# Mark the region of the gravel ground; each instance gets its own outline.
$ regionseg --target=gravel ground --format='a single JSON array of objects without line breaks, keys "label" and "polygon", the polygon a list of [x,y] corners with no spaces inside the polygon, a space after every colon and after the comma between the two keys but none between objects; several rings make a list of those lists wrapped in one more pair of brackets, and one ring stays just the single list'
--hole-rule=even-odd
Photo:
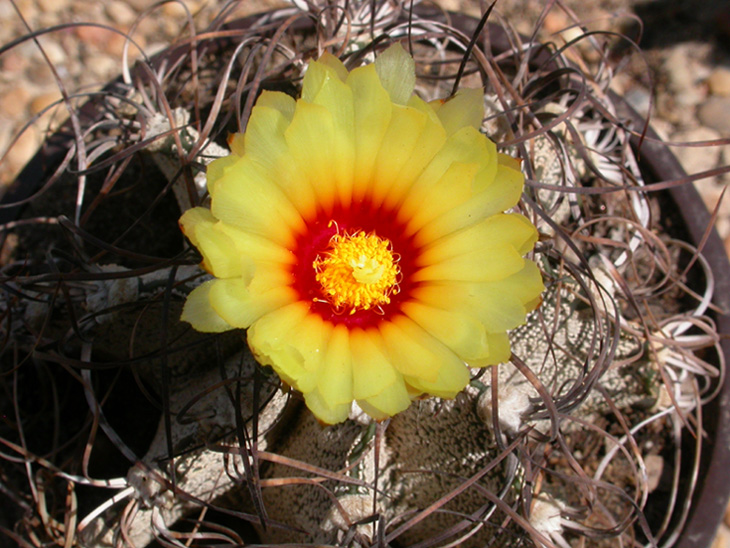
[{"label": "gravel ground", "polygon": [[[61,28],[43,35],[40,40],[56,74],[31,40],[19,44],[0,55],[0,155],[0,193],[36,151],[47,131],[64,118],[63,107],[46,109],[60,99],[59,82],[68,90],[93,89],[119,74],[125,38],[111,29],[129,32],[148,55],[160,50],[185,31],[187,15],[182,3],[172,2],[155,7],[153,0],[0,0],[0,46],[28,32],[67,23],[95,23],[90,25]],[[642,53],[633,55],[613,84],[641,114],[648,114],[651,103],[652,126],[665,138],[676,143],[723,140],[730,142],[730,7],[726,0],[708,0],[701,3],[691,0],[566,0],[551,10],[541,22],[539,37],[543,40],[568,41],[582,32],[573,26],[574,16],[592,30],[621,32],[638,38],[641,27],[636,16],[643,18]],[[677,146],[673,149],[689,173],[695,173],[730,164],[730,145],[697,147]],[[531,35],[545,3],[538,0],[503,0],[496,9],[519,30]],[[184,4],[193,16],[197,28],[203,28],[219,11],[224,1],[184,0]],[[723,189],[730,181],[730,174],[699,180],[697,185],[709,208],[715,208]],[[730,199],[721,204],[716,226],[730,254]],[[283,0],[250,0],[238,3],[235,13],[243,15],[281,4]],[[439,0],[441,6],[479,15],[479,0]],[[730,508],[712,548],[730,548]],[[27,121],[36,115],[42,118],[12,143]],[[134,47],[129,50],[130,61],[140,55]]]}]

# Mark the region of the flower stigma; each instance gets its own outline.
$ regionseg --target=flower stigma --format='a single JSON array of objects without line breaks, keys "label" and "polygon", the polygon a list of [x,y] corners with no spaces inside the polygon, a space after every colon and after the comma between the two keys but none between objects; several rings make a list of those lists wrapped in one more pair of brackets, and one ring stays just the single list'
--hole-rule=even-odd
[{"label": "flower stigma", "polygon": [[350,308],[350,315],[360,310],[366,310],[390,303],[390,295],[398,293],[398,281],[400,274],[397,255],[393,253],[391,242],[374,234],[366,234],[360,230],[351,235],[346,233],[333,235],[329,242],[329,248],[323,256],[317,256],[313,264],[316,275],[316,279],[328,301],[336,308]]}]

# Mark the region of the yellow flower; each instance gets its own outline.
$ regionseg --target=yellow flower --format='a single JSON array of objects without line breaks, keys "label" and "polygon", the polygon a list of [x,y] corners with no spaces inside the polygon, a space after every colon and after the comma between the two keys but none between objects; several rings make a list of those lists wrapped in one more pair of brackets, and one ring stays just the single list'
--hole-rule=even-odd
[{"label": "yellow flower", "polygon": [[180,220],[182,230],[203,255],[203,267],[215,277],[190,293],[181,317],[199,331],[214,332],[246,327],[249,346],[259,362],[273,367],[281,379],[302,393],[309,408],[325,424],[346,420],[353,400],[373,418],[382,419],[404,410],[419,395],[453,398],[469,382],[469,367],[480,367],[508,361],[510,353],[507,331],[524,323],[527,312],[537,306],[543,286],[538,267],[525,257],[537,239],[536,229],[523,215],[502,213],[517,204],[524,182],[517,160],[497,152],[494,144],[478,131],[483,115],[481,90],[463,90],[450,100],[427,103],[414,95],[415,66],[412,58],[397,44],[381,54],[374,63],[349,71],[329,53],[308,65],[300,99],[264,90],[254,107],[245,133],[232,136],[231,154],[210,164],[207,177],[212,208],[189,209]]}]

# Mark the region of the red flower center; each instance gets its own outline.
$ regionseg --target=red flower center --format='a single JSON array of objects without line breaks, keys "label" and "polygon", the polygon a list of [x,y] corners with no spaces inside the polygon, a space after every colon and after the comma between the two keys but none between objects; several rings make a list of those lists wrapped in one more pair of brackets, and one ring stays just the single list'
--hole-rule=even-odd
[{"label": "red flower center", "polygon": [[[294,289],[298,292],[300,300],[311,303],[311,311],[320,315],[324,320],[353,327],[369,327],[399,313],[401,303],[407,301],[414,286],[411,280],[419,250],[411,237],[404,237],[404,225],[396,221],[397,211],[388,208],[376,207],[367,199],[346,206],[336,205],[332,212],[318,211],[311,219],[305,219],[307,227],[306,231],[298,235],[293,251],[296,257],[292,270]],[[327,290],[333,287],[322,274],[328,259],[339,252],[333,247],[357,235],[377,237],[370,241],[378,240],[379,247],[386,246],[394,261],[397,274],[394,284],[387,283],[382,293],[385,298],[379,300],[367,301],[365,305],[356,305],[350,297],[334,295]],[[387,277],[389,268],[386,259],[382,261]],[[368,270],[363,276],[372,276],[372,272]]]}]

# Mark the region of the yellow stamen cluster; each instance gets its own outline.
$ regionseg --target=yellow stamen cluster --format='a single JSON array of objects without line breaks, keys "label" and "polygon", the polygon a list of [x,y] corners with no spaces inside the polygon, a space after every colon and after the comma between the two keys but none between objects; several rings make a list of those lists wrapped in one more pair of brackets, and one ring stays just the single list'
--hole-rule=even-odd
[{"label": "yellow stamen cluster", "polygon": [[351,315],[359,310],[367,310],[390,302],[390,295],[397,292],[397,286],[400,270],[389,240],[360,231],[352,235],[344,234],[336,234],[330,240],[330,248],[323,257],[318,256],[313,263],[316,274],[316,279],[321,285],[324,294],[335,307],[349,308]]}]

